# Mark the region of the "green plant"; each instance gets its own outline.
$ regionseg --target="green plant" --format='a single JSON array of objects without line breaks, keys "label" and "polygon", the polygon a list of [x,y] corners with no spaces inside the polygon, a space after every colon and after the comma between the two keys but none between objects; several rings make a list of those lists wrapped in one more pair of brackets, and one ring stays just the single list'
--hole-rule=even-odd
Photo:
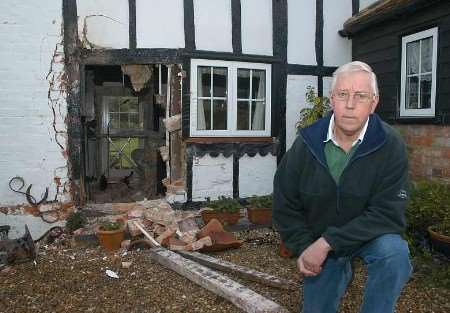
[{"label": "green plant", "polygon": [[84,227],[87,221],[86,217],[79,211],[71,213],[67,218],[66,221],[66,230],[71,234],[76,230],[80,228]]},{"label": "green plant", "polygon": [[265,196],[253,196],[247,199],[247,201],[249,205],[249,207],[254,208],[271,208],[272,206],[272,195],[269,195]]},{"label": "green plant", "polygon": [[239,210],[243,207],[237,199],[235,199],[223,196],[219,196],[218,200],[216,200],[210,201],[210,198],[207,198],[207,204],[206,202],[207,207],[211,208],[214,210],[222,212],[232,213],[239,212]]},{"label": "green plant", "polygon": [[306,95],[306,101],[309,107],[303,108],[300,112],[300,116],[299,120],[296,125],[297,128],[303,128],[308,126],[312,124],[316,121],[324,116],[331,109],[329,97],[319,97],[315,92],[314,87],[308,85]]},{"label": "green plant", "polygon": [[122,227],[123,223],[119,221],[102,221],[99,226],[100,230],[105,231],[109,231],[118,230]]},{"label": "green plant", "polygon": [[408,225],[408,230],[425,233],[428,226],[439,224],[444,222],[450,220],[450,186],[434,181],[420,181],[412,185],[410,198],[407,207],[406,214]]},{"label": "green plant", "polygon": [[434,232],[450,237],[450,216],[446,216],[442,221],[435,224],[431,226],[431,228]]}]

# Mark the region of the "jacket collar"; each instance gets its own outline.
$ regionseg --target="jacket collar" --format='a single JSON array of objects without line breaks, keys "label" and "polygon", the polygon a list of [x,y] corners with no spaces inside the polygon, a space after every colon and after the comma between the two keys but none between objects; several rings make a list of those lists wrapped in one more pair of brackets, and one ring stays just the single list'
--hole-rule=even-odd
[{"label": "jacket collar", "polygon": [[[325,142],[327,137],[329,125],[333,112],[331,112],[310,126],[300,130],[300,134],[306,144],[317,159],[325,165],[327,165],[324,150]],[[353,158],[367,154],[381,147],[386,142],[386,133],[382,125],[382,121],[378,115],[375,113],[370,115],[366,132],[364,138],[354,155]]]}]

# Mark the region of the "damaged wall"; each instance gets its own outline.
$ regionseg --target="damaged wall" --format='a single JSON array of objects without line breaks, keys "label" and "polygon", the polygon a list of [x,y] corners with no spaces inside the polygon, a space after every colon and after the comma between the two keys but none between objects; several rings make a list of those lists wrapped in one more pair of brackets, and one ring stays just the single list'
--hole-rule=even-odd
[{"label": "damaged wall", "polygon": [[87,48],[110,48],[117,49],[129,47],[129,9],[128,0],[77,0],[78,30],[79,36],[83,46]]},{"label": "damaged wall", "polygon": [[[66,201],[68,197],[67,182],[66,137],[66,126],[65,121],[67,109],[65,98],[65,88],[64,61],[62,37],[62,0],[25,1],[3,0],[0,4],[0,74],[0,99],[2,99],[2,112],[0,119],[0,205],[4,206],[25,203],[25,197],[10,190],[8,183],[12,177],[19,176],[25,180],[24,192],[29,184],[33,184],[31,194],[39,201],[46,188],[49,187],[48,200]],[[3,219],[0,215],[0,225]]]},{"label": "damaged wall", "polygon": [[261,196],[271,194],[273,191],[273,179],[277,166],[277,161],[276,156],[269,154],[262,156],[259,153],[252,157],[246,154],[239,159],[239,197],[250,197],[254,195]]}]

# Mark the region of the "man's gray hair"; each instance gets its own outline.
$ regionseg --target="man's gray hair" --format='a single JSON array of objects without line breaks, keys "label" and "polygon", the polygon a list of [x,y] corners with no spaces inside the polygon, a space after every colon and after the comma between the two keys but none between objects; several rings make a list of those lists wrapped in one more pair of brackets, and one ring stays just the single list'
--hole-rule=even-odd
[{"label": "man's gray hair", "polygon": [[341,66],[333,73],[333,77],[331,85],[331,90],[333,91],[336,83],[337,81],[337,77],[339,74],[362,71],[370,74],[371,82],[372,89],[375,95],[378,95],[379,93],[376,75],[375,74],[372,69],[369,65],[363,62],[359,61],[354,61],[345,64]]}]

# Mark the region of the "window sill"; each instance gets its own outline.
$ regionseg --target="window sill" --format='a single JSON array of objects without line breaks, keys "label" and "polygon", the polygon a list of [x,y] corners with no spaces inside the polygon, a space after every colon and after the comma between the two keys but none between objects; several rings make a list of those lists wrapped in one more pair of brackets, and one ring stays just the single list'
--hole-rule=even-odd
[{"label": "window sill", "polygon": [[185,140],[186,143],[238,143],[259,142],[275,142],[275,138],[271,137],[191,137]]}]

